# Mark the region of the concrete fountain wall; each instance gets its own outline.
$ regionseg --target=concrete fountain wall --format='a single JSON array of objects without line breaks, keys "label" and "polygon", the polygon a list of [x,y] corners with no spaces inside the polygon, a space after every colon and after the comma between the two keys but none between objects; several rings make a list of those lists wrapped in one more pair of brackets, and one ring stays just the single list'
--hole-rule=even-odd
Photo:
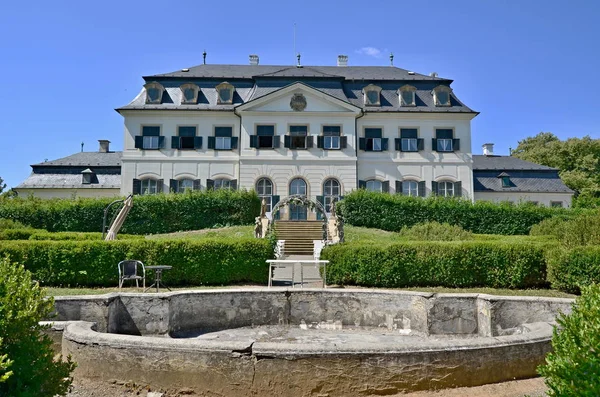
[{"label": "concrete fountain wall", "polygon": [[[437,294],[390,291],[305,289],[301,290],[252,289],[248,290],[213,290],[156,294],[112,294],[97,296],[56,298],[56,330],[63,328],[62,353],[71,354],[78,365],[76,375],[90,378],[130,380],[165,387],[184,385],[203,392],[219,395],[301,395],[339,396],[392,394],[404,391],[476,385],[535,376],[537,367],[549,350],[553,323],[558,312],[571,312],[571,299],[524,297],[501,297],[477,294]],[[264,326],[288,328],[294,331],[286,338],[260,338],[253,330]],[[220,339],[225,331],[243,328],[251,331],[232,338]]]}]

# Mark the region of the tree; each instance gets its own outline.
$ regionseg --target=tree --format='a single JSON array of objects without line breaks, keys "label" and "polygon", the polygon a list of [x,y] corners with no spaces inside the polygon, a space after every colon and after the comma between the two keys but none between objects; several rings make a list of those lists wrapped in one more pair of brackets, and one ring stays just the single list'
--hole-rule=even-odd
[{"label": "tree", "polygon": [[596,199],[600,200],[600,139],[592,139],[589,135],[582,138],[572,138],[562,141],[552,133],[542,132],[535,136],[519,141],[518,147],[512,152],[513,156],[529,161],[559,169],[559,175],[566,185],[577,192],[579,196],[577,200],[582,202]]},{"label": "tree", "polygon": [[7,186],[4,182],[3,178],[0,177],[0,193],[4,192],[3,191]]},{"label": "tree", "polygon": [[44,290],[31,280],[31,275],[23,266],[11,263],[7,258],[2,258],[0,262],[0,330],[1,339],[0,350],[0,396],[15,396],[24,397],[65,395],[72,381],[71,374],[75,367],[69,356],[64,362],[61,357],[55,361],[51,338],[42,332],[46,328],[39,325],[39,321],[48,317],[54,307],[53,299],[46,299]]}]

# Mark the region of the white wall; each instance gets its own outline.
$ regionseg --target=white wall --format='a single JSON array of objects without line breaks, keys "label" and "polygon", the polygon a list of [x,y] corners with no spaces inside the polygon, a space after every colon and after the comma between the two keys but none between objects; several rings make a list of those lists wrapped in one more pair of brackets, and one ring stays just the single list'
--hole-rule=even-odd
[{"label": "white wall", "polygon": [[539,205],[550,206],[552,201],[559,201],[563,203],[563,207],[567,208],[571,206],[572,198],[573,194],[569,193],[535,193],[521,192],[523,193],[515,192],[475,192],[475,201],[489,201],[498,203],[500,202],[509,201],[514,203],[534,201],[537,201]]},{"label": "white wall", "polygon": [[[390,181],[390,192],[395,192],[395,181],[407,180],[426,181],[427,195],[431,194],[431,181],[449,181],[453,182],[462,181],[462,196],[466,198],[473,198],[473,187],[470,121],[474,115],[425,113],[419,114],[379,114],[369,113],[357,121],[358,137],[364,137],[364,127],[383,128],[383,138],[388,138],[388,150],[383,152],[372,152],[358,151],[358,179],[362,180],[375,179]],[[437,128],[450,128],[454,130],[454,138],[460,139],[460,150],[450,153],[440,153],[432,150],[432,139]],[[419,138],[424,138],[424,150],[417,152],[404,152],[396,151],[394,142],[395,138],[400,138],[400,128],[417,128]]]}]

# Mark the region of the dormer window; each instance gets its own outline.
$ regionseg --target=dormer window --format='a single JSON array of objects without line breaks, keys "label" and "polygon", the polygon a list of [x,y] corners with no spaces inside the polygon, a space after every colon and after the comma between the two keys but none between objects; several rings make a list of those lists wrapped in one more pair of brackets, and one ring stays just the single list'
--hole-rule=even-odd
[{"label": "dormer window", "polygon": [[216,86],[216,88],[218,95],[218,104],[232,104],[233,100],[234,86],[226,82],[224,82]]},{"label": "dormer window", "polygon": [[363,89],[364,100],[365,106],[380,106],[380,99],[381,87],[370,84]]},{"label": "dormer window", "polygon": [[505,172],[503,172],[497,176],[499,177],[497,178],[501,178],[502,186],[502,188],[508,188],[512,187],[512,183],[510,179],[510,175]]},{"label": "dormer window", "polygon": [[81,172],[82,176],[82,184],[91,184],[94,174],[92,170],[88,168]]},{"label": "dormer window", "polygon": [[180,86],[182,94],[182,98],[181,103],[184,104],[197,104],[199,88],[196,84],[191,83],[187,83]]},{"label": "dormer window", "polygon": [[156,82],[152,82],[144,85],[146,92],[146,104],[159,104],[162,102],[162,98],[164,91],[164,87],[160,83]]},{"label": "dormer window", "polygon": [[416,106],[415,96],[416,92],[416,88],[412,86],[408,85],[405,85],[398,90],[398,93],[400,98],[400,102],[401,106],[405,107],[412,106]]},{"label": "dormer window", "polygon": [[435,106],[451,106],[450,97],[452,90],[450,87],[446,86],[438,86],[433,91]]}]

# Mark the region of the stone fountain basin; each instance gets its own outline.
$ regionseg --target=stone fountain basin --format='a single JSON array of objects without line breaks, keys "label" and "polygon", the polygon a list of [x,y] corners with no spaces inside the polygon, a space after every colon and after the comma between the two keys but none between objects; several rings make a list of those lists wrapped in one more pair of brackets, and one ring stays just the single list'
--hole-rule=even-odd
[{"label": "stone fountain basin", "polygon": [[303,395],[337,396],[393,394],[405,391],[476,385],[536,376],[536,369],[549,350],[555,318],[559,312],[571,312],[572,299],[525,297],[502,297],[479,294],[439,294],[359,289],[262,289],[228,290],[227,289],[157,294],[111,294],[100,296],[56,298],[57,321],[56,328],[63,326],[62,354],[71,354],[78,363],[77,375],[91,378],[131,380],[163,387],[186,386],[201,392],[225,395]]}]

